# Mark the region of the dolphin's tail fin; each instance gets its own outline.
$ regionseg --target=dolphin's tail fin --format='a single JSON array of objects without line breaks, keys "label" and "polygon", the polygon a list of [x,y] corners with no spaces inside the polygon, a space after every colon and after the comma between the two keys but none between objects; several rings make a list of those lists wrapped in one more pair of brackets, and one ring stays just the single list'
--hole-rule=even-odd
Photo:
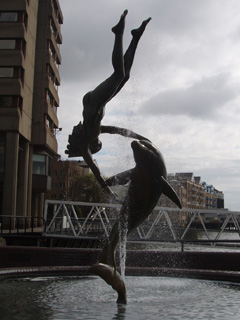
[{"label": "dolphin's tail fin", "polygon": [[89,273],[100,276],[103,280],[105,280],[107,284],[111,285],[113,289],[117,291],[118,295],[117,303],[127,304],[126,303],[126,289],[125,284],[121,276],[117,271],[116,269],[111,267],[111,266],[105,264],[99,263],[100,264],[96,264],[89,268]]},{"label": "dolphin's tail fin", "polygon": [[182,209],[182,206],[178,196],[174,189],[172,187],[162,175],[161,179],[162,177],[163,187],[163,194],[165,195],[170,199],[181,209]]}]

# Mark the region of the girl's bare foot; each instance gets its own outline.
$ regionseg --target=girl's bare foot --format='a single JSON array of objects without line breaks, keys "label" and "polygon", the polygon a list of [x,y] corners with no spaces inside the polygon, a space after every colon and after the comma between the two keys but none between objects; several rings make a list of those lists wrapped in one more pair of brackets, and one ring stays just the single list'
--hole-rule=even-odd
[{"label": "girl's bare foot", "polygon": [[128,10],[125,10],[121,16],[119,21],[117,25],[112,28],[112,32],[116,34],[119,33],[123,33],[125,25],[125,18],[128,12]]},{"label": "girl's bare foot", "polygon": [[133,37],[140,38],[142,35],[145,29],[147,24],[150,22],[151,18],[147,18],[149,19],[144,20],[139,28],[135,29],[132,30],[131,33]]}]

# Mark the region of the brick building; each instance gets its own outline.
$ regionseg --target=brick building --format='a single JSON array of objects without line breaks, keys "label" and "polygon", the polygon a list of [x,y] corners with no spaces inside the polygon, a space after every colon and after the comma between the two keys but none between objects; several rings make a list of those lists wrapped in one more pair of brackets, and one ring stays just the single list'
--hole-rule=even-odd
[{"label": "brick building", "polygon": [[[207,185],[206,183],[201,181],[201,177],[197,176],[195,177],[192,172],[182,172],[184,173],[168,174],[168,180],[178,195],[181,201],[183,208],[192,209],[209,209],[224,208],[224,194],[216,189],[211,185]],[[162,196],[160,200],[160,205],[168,207],[177,207],[171,200],[164,196]]]},{"label": "brick building", "polygon": [[70,188],[73,181],[79,176],[85,175],[91,173],[91,171],[84,161],[62,161],[55,157],[52,161],[51,166],[51,189],[46,195],[46,199],[53,200],[72,200],[69,197]]}]

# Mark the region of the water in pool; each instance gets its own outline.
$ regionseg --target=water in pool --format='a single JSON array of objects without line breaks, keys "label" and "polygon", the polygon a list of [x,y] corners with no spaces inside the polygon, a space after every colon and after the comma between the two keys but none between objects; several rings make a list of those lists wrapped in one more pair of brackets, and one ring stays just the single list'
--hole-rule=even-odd
[{"label": "water in pool", "polygon": [[126,277],[126,283],[129,303],[125,306],[116,304],[116,292],[101,279],[96,277],[38,277],[33,278],[5,279],[0,281],[0,320],[38,320],[81,319],[88,320],[99,319],[103,320],[114,319],[139,320],[144,319],[162,319],[166,320],[177,319],[212,319],[239,319],[240,285],[229,283],[209,281],[161,277]]}]

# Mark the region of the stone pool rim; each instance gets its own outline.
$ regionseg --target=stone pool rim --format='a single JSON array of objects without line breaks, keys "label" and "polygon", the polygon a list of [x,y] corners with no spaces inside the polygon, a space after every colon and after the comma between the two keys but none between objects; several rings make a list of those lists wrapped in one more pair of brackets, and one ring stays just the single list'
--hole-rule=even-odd
[{"label": "stone pool rim", "polygon": [[[240,283],[240,253],[236,252],[203,252],[191,251],[187,252],[175,251],[166,251],[152,250],[148,251],[140,250],[128,250],[127,255],[126,276],[149,276],[153,277],[160,276],[188,278],[233,282]],[[101,250],[97,249],[59,248],[29,247],[20,247],[4,246],[0,248],[0,279],[16,277],[56,276],[90,276],[87,269],[92,265],[97,262],[98,257]]]}]

